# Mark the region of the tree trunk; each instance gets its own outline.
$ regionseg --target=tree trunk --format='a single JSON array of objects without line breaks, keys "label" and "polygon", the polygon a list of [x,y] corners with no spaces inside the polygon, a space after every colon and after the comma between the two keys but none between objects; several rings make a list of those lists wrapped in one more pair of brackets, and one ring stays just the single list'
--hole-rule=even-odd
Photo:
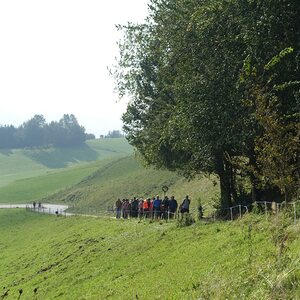
[{"label": "tree trunk", "polygon": [[[259,190],[257,187],[258,182],[259,184],[259,180],[251,171],[250,175],[251,187],[251,193],[252,203],[257,202],[255,201],[260,201],[260,197]],[[256,160],[254,152],[254,149],[249,156],[249,164],[254,168],[256,168]]]},{"label": "tree trunk", "polygon": [[220,179],[220,185],[221,203],[221,208],[228,208],[231,204],[231,200],[230,181],[230,176],[228,176],[228,174],[225,169],[224,158],[223,154],[221,154],[216,156],[216,167],[217,173]]},{"label": "tree trunk", "polygon": [[229,161],[225,159],[225,164],[226,168],[225,169],[230,182],[230,193],[234,204],[235,203],[237,202],[238,196],[236,188],[236,176],[235,171],[232,165]]}]

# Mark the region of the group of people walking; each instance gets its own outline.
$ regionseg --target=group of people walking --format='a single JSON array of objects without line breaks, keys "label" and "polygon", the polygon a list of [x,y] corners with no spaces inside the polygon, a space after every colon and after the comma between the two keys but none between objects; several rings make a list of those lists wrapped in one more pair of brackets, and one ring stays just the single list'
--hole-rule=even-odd
[{"label": "group of people walking", "polygon": [[178,207],[178,203],[174,196],[170,197],[166,196],[162,199],[157,195],[156,197],[143,199],[135,197],[131,200],[127,199],[118,199],[115,204],[116,218],[122,218],[126,219],[131,218],[137,218],[162,219],[167,219],[176,218],[177,213],[188,213],[190,206],[190,200],[188,195],[183,199],[182,203]]}]

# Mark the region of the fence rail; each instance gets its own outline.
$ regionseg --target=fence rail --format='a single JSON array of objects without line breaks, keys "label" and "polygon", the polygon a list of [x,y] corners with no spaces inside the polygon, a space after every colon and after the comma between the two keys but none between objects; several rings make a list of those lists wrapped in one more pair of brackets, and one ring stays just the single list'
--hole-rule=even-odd
[{"label": "fence rail", "polygon": [[[94,208],[78,209],[75,207],[69,207],[65,205],[45,204],[41,205],[25,204],[1,204],[0,208],[24,208],[33,212],[68,217],[77,215],[89,217],[113,217],[127,219],[133,218],[146,219],[158,219],[167,221],[177,219],[182,215],[178,210],[176,212],[172,211],[154,211],[134,210],[130,209],[122,210],[117,210],[111,206],[106,209],[98,209]],[[279,203],[268,201],[257,201],[248,205],[243,205],[241,204],[225,208],[215,209],[209,214],[203,216],[203,211],[206,211],[207,206],[203,206],[204,210],[199,211],[199,209],[190,209],[189,214],[195,219],[211,221],[222,220],[229,220],[233,221],[235,219],[240,218],[245,214],[256,209],[267,215],[271,213],[276,214],[284,208],[284,207],[289,208],[293,216],[295,223],[300,220],[300,200],[287,203],[283,202]]]}]

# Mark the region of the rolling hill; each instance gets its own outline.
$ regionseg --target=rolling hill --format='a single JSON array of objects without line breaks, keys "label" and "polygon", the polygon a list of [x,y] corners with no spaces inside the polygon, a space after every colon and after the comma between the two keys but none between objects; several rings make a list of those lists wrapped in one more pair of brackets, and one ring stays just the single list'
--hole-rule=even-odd
[{"label": "rolling hill", "polygon": [[45,148],[1,150],[0,151],[0,187],[8,184],[20,179],[38,176],[46,174],[50,171],[63,169],[113,157],[128,155],[133,152],[132,148],[124,138],[118,138],[114,139],[109,139],[93,140],[87,141],[85,145],[76,147],[54,148],[43,149]]},{"label": "rolling hill", "polygon": [[[10,174],[15,173],[11,178],[16,180],[0,187],[0,203],[25,203],[35,201],[39,201],[51,203],[65,203],[82,212],[88,209],[105,209],[119,198],[146,197],[152,197],[157,194],[163,196],[162,187],[166,184],[169,188],[168,195],[173,194],[180,202],[187,193],[193,199],[192,204],[195,208],[199,199],[204,203],[212,203],[218,192],[218,186],[207,177],[198,178],[190,182],[177,174],[166,170],[156,170],[152,168],[145,168],[132,154],[133,150],[125,139],[104,139],[89,141],[87,146],[67,149],[35,149],[19,151],[13,151],[6,164],[10,167]],[[4,169],[0,175],[0,182],[5,176]],[[1,157],[0,164],[6,161]]]},{"label": "rolling hill", "polygon": [[201,199],[205,203],[211,203],[213,196],[218,194],[217,188],[211,180],[206,177],[203,177],[192,181],[188,181],[179,175],[175,173],[165,170],[156,170],[152,168],[145,168],[132,156],[128,156],[122,158],[116,159],[98,169],[77,184],[43,199],[46,202],[54,202],[65,203],[75,207],[77,210],[82,211],[86,208],[95,208],[105,209],[109,206],[113,205],[118,198],[127,198],[140,197],[144,198],[148,197],[152,197],[158,194],[162,197],[164,193],[162,191],[162,186],[169,186],[168,195],[174,195],[180,202],[186,194],[189,194],[192,200],[192,206],[196,207],[197,201]]}]

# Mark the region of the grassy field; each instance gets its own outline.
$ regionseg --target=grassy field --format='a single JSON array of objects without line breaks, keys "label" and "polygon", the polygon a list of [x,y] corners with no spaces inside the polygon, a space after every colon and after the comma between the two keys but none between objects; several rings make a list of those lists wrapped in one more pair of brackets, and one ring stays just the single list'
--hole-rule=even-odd
[{"label": "grassy field", "polygon": [[53,193],[65,188],[70,187],[79,182],[84,178],[104,165],[109,164],[109,159],[99,161],[85,165],[71,167],[62,169],[58,171],[47,171],[47,173],[43,175],[21,179],[0,188],[0,203],[18,203],[18,204],[31,202],[35,200],[36,201],[42,198],[49,196]]},{"label": "grassy field", "polygon": [[247,299],[300,299],[300,265],[299,261],[300,245],[300,225],[295,225],[287,218],[258,216],[246,216],[241,220],[233,222],[205,224],[197,223],[188,227],[178,227],[176,222],[166,223],[143,221],[97,218],[71,217],[67,218],[35,214],[21,210],[0,210],[0,281],[4,292],[9,289],[8,296],[4,299],[18,299],[19,289],[23,291],[21,299]]},{"label": "grassy field", "polygon": [[[220,222],[207,224],[198,221],[187,228],[175,220],[168,223],[145,220],[118,220],[111,218],[72,217],[68,218],[37,214],[23,210],[2,210],[0,212],[0,281],[2,285],[0,299],[194,299],[300,299],[300,225],[294,225],[289,217],[275,216],[246,215],[243,219],[233,222]],[[38,201],[70,204],[72,209],[84,212],[93,209],[105,209],[119,198],[163,196],[162,186],[166,184],[169,188],[167,195],[175,195],[179,203],[187,193],[192,198],[192,208],[197,206],[198,201],[211,207],[218,196],[219,187],[216,178],[201,177],[188,181],[177,174],[164,170],[145,168],[132,155],[132,149],[123,139],[92,140],[83,148],[63,149],[41,149],[5,152],[0,153],[0,163],[3,167],[0,172],[0,203],[20,203]]]},{"label": "grassy field", "polygon": [[0,187],[4,186],[17,180],[32,177],[43,175],[52,170],[59,170],[75,166],[89,163],[109,158],[132,154],[132,148],[124,138],[117,139],[112,139],[90,140],[83,146],[68,148],[69,147],[64,148],[34,149],[25,149],[3,150],[0,151]]},{"label": "grassy field", "polygon": [[26,203],[46,197],[53,193],[71,186],[79,182],[85,177],[108,164],[113,160],[128,155],[132,153],[132,148],[125,139],[103,139],[87,141],[86,145],[72,148],[63,148],[8,150],[0,152],[0,203]]},{"label": "grassy field", "polygon": [[218,195],[218,187],[210,179],[205,177],[199,178],[189,182],[177,174],[165,170],[156,170],[152,168],[144,168],[132,155],[114,160],[100,168],[77,184],[43,199],[44,202],[53,202],[66,203],[80,210],[84,210],[84,208],[99,208],[106,209],[108,205],[113,205],[118,198],[127,198],[131,199],[135,196],[144,198],[148,197],[152,197],[158,194],[163,198],[162,186],[169,186],[168,195],[175,195],[176,199],[181,202],[185,195],[189,194],[192,201],[192,207],[196,207],[198,202],[197,199],[202,199],[202,203],[211,203],[214,196]]},{"label": "grassy field", "polygon": [[[0,159],[0,163],[6,163],[7,169],[11,168],[10,174],[15,173],[11,178],[26,177],[14,181],[0,187],[0,203],[26,203],[39,200],[50,203],[66,203],[81,211],[92,208],[105,209],[119,198],[146,197],[152,197],[158,194],[163,196],[162,187],[166,184],[169,188],[168,195],[174,195],[180,202],[187,193],[192,200],[192,206],[196,207],[199,199],[204,203],[212,203],[218,194],[218,187],[207,177],[198,178],[189,182],[177,174],[164,170],[156,170],[152,168],[145,168],[131,155],[132,149],[125,139],[90,140],[86,146],[69,149],[36,149],[20,151],[16,150],[8,160]],[[4,182],[5,174],[3,169],[0,175],[0,181]]]}]

